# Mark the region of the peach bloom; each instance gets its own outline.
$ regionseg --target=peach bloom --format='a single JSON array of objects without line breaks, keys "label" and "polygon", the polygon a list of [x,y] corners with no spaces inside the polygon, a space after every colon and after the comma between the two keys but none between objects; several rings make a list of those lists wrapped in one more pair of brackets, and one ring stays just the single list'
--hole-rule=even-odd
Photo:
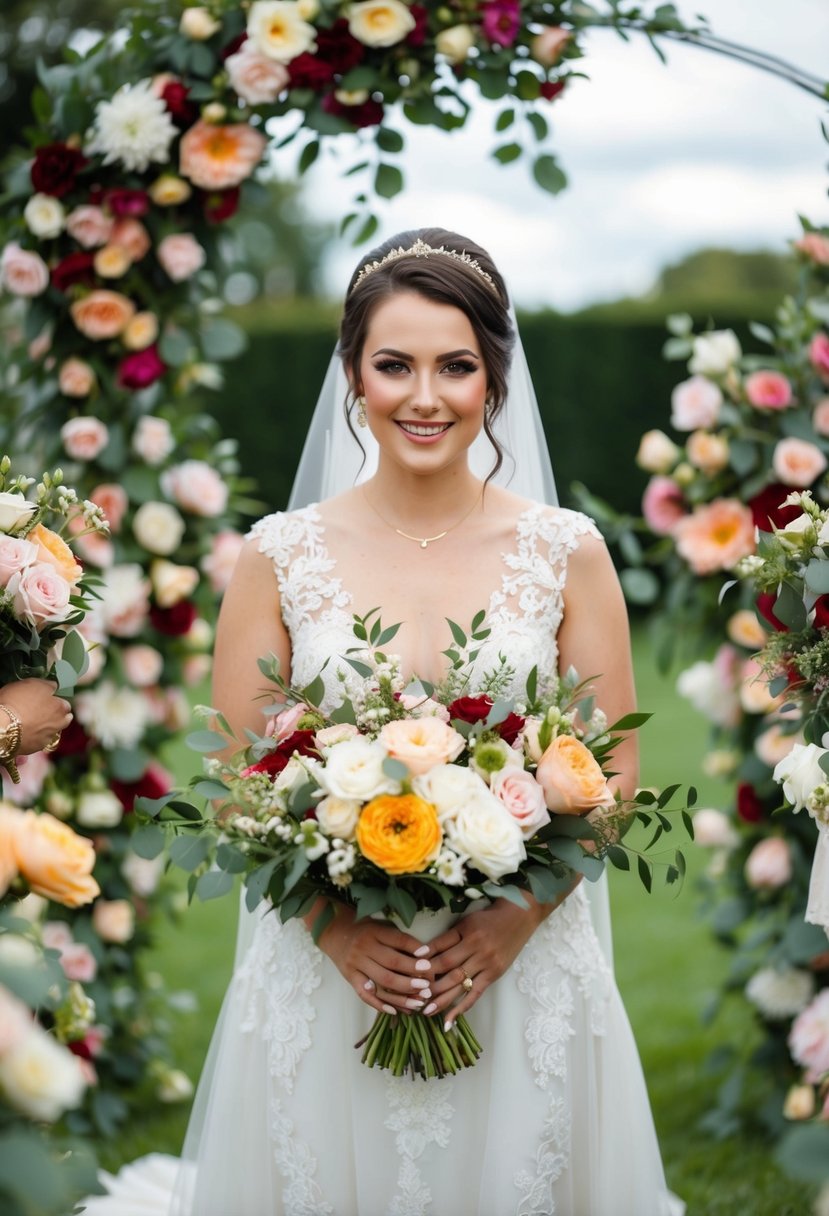
[{"label": "peach bloom", "polygon": [[798,1084],[790,1087],[783,1104],[783,1117],[789,1120],[796,1121],[811,1119],[815,1112],[816,1107],[815,1092],[812,1085]]},{"label": "peach bloom", "polygon": [[533,58],[547,68],[554,66],[561,58],[564,50],[571,37],[571,33],[563,28],[550,25],[532,39],[530,51]]},{"label": "peach bloom", "polygon": [[22,817],[22,812],[17,808],[5,802],[0,802],[0,897],[4,896],[18,874],[17,856],[14,845],[15,833],[19,819]]},{"label": "peach bloom", "polygon": [[525,840],[530,839],[541,827],[550,822],[550,815],[545,802],[544,791],[532,773],[522,768],[506,766],[491,775],[490,788],[493,795],[504,805],[518,825]]},{"label": "peach bloom", "polygon": [[162,475],[161,481],[164,492],[171,497],[185,510],[200,516],[213,517],[222,513],[227,505],[228,488],[218,472],[205,462],[197,460],[187,460],[180,464],[173,466]]},{"label": "peach bloom", "polygon": [[728,440],[722,435],[701,430],[697,430],[690,435],[686,444],[686,451],[689,462],[708,476],[712,476],[721,471],[728,465],[729,457],[729,447]]},{"label": "peach bloom", "polygon": [[635,460],[638,466],[648,472],[664,474],[669,472],[675,465],[680,455],[680,450],[664,432],[658,429],[652,429],[642,435]]},{"label": "peach bloom", "polygon": [[261,160],[267,145],[266,136],[247,124],[213,125],[200,120],[182,136],[180,147],[180,172],[195,185],[206,190],[220,190],[236,186],[249,177]]},{"label": "peach bloom", "polygon": [[19,537],[6,536],[0,533],[0,588],[5,588],[13,575],[34,564],[37,560],[37,547],[29,541]]},{"label": "peach bloom", "polygon": [[205,250],[197,240],[189,233],[174,233],[162,239],[157,248],[157,258],[162,267],[173,282],[182,282],[190,278],[204,266],[206,258]]},{"label": "peach bloom", "polygon": [[792,862],[789,844],[779,836],[770,836],[760,841],[754,846],[745,863],[744,872],[747,884],[753,889],[776,889],[788,883],[792,874]]},{"label": "peach bloom", "polygon": [[754,651],[759,650],[765,643],[768,636],[767,632],[759,621],[755,612],[749,609],[741,609],[732,614],[727,623],[727,632],[731,641],[738,645]]},{"label": "peach bloom", "polygon": [[113,534],[120,532],[122,523],[128,507],[129,502],[126,492],[119,483],[101,483],[92,490],[89,497],[92,502],[101,508]]},{"label": "peach bloom", "polygon": [[820,332],[815,335],[810,344],[809,351],[809,358],[816,372],[825,380],[829,380],[829,335]]},{"label": "peach bloom", "polygon": [[101,207],[93,205],[80,205],[68,214],[66,221],[66,231],[85,249],[97,248],[104,245],[109,241],[114,225],[114,219],[106,214]]},{"label": "peach bloom", "polygon": [[600,766],[588,747],[573,736],[563,734],[555,737],[544,752],[536,770],[536,779],[543,791],[546,804],[550,811],[563,814],[581,814],[599,806],[613,805],[614,799]]},{"label": "peach bloom", "polygon": [[117,337],[125,328],[136,312],[134,304],[122,294],[105,289],[96,289],[86,296],[74,302],[70,307],[70,313],[75,326],[84,336],[96,341]]},{"label": "peach bloom", "polygon": [[776,722],[772,722],[770,726],[756,737],[754,745],[755,752],[759,759],[769,767],[773,768],[790,754],[795,744],[803,744],[803,736],[799,733],[785,733],[782,727]]},{"label": "peach bloom", "polygon": [[185,658],[182,665],[182,677],[186,686],[193,687],[201,683],[209,675],[212,668],[212,661],[210,655],[204,654],[195,654]]},{"label": "peach bloom", "polygon": [[778,480],[787,485],[799,488],[808,488],[827,469],[827,461],[825,455],[814,443],[792,437],[781,440],[776,444],[772,459],[772,465]]},{"label": "peach bloom", "polygon": [[288,70],[284,65],[265,55],[248,39],[237,52],[225,59],[225,68],[228,73],[231,85],[242,100],[251,105],[272,104],[289,85],[290,77]]},{"label": "peach bloom", "polygon": [[39,523],[28,534],[27,539],[38,548],[37,561],[53,566],[69,584],[75,584],[83,574],[82,568],[75,559],[70,548],[58,534]]},{"label": "peach bloom", "polygon": [[92,907],[92,923],[95,930],[104,941],[122,944],[130,940],[134,934],[135,916],[133,907],[127,899],[108,900],[98,899]]},{"label": "peach bloom", "polygon": [[817,434],[825,437],[829,437],[829,396],[817,402],[814,408],[812,418],[813,426]]},{"label": "peach bloom", "polygon": [[156,205],[161,207],[176,206],[188,200],[192,194],[192,186],[182,178],[172,173],[163,173],[148,189],[149,196]]},{"label": "peach bloom", "polygon": [[[348,7],[349,31],[354,38],[370,47],[388,47],[401,42],[415,27],[415,21],[408,5],[400,0],[359,0]],[[249,33],[254,36],[252,20],[249,26]],[[308,27],[313,37],[313,27]]]},{"label": "peach bloom", "polygon": [[152,243],[146,228],[139,220],[134,217],[127,216],[118,219],[113,228],[110,238],[109,244],[121,247],[131,262],[135,263],[143,259],[149,251]]},{"label": "peach bloom", "polygon": [[674,529],[677,550],[695,573],[703,575],[719,570],[730,569],[743,557],[755,552],[755,537],[752,513],[744,504],[732,499],[718,499],[706,505],[696,507],[692,513],[679,521]]},{"label": "peach bloom", "polygon": [[94,263],[94,270],[99,277],[106,279],[115,279],[123,277],[132,264],[131,260],[125,249],[117,244],[108,244],[102,248],[95,254]]},{"label": "peach bloom", "polygon": [[658,535],[671,535],[678,523],[687,516],[687,505],[680,487],[671,477],[655,476],[649,482],[644,493],[642,503],[642,511],[648,527]]},{"label": "peach bloom", "polygon": [[133,351],[145,349],[156,341],[159,331],[159,324],[156,315],[149,311],[143,311],[136,314],[128,324],[121,336],[121,340],[126,348]]},{"label": "peach bloom", "polygon": [[464,738],[448,724],[436,718],[419,718],[393,721],[386,724],[379,733],[378,740],[392,757],[404,763],[413,775],[423,774],[436,766],[449,763],[455,759],[463,749],[465,742]]},{"label": "peach bloom", "polygon": [[793,403],[792,385],[786,376],[774,370],[759,370],[747,376],[744,383],[745,396],[750,405],[760,409],[785,409]]},{"label": "peach bloom", "polygon": [[789,1034],[788,1043],[793,1059],[807,1070],[805,1081],[812,1083],[820,1083],[829,1069],[829,988],[824,988],[798,1016],[793,1023]]},{"label": "peach bloom", "polygon": [[815,231],[807,233],[801,238],[793,243],[794,249],[818,265],[829,265],[829,239],[824,235]]},{"label": "peach bloom", "polygon": [[10,599],[14,615],[38,628],[47,623],[64,621],[71,611],[69,601],[72,589],[70,585],[51,564],[38,563],[12,576],[6,586],[6,594]]},{"label": "peach bloom", "polygon": [[66,396],[74,398],[84,398],[92,391],[96,384],[96,378],[93,368],[85,361],[76,357],[70,357],[60,365],[58,379],[60,391]]},{"label": "peach bloom", "polygon": [[781,703],[781,697],[772,697],[768,685],[768,678],[764,674],[760,664],[756,659],[750,658],[743,664],[741,672],[741,682],[739,690],[740,702],[745,712],[753,714],[765,714],[770,712]]},{"label": "peach bloom", "polygon": [[722,392],[717,385],[702,375],[696,375],[674,387],[672,394],[672,407],[671,424],[678,430],[687,431],[714,426],[718,420],[723,400]]},{"label": "peach bloom", "polygon": [[199,583],[199,573],[195,567],[180,565],[163,559],[152,561],[150,575],[155,601],[161,608],[170,608],[182,600],[189,598]]},{"label": "peach bloom", "polygon": [[109,443],[109,432],[107,426],[96,417],[77,417],[66,422],[61,429],[60,434],[65,451],[73,459],[85,461],[93,461]]},{"label": "peach bloom", "polygon": [[13,242],[6,245],[0,257],[0,284],[13,295],[24,297],[33,297],[42,294],[49,285],[49,269],[39,254],[22,249],[18,244]]},{"label": "peach bloom", "polygon": [[[77,535],[74,544],[81,558],[101,568],[108,568],[113,564],[115,552],[112,542],[106,537],[94,532],[83,535]],[[82,516],[77,515],[69,523],[70,532],[74,534],[82,532],[85,525]],[[83,682],[87,682],[86,678],[87,672]]]},{"label": "peach bloom", "polygon": [[60,963],[65,976],[69,980],[84,983],[93,981],[97,974],[97,962],[94,955],[88,946],[82,942],[71,941],[60,947]]},{"label": "peach bloom", "polygon": [[146,414],[138,420],[132,439],[132,448],[148,465],[155,467],[162,463],[175,447],[175,443],[169,422],[165,419]]},{"label": "peach bloom", "polygon": [[137,687],[148,687],[156,685],[160,680],[163,669],[163,658],[160,652],[151,646],[143,644],[136,644],[125,648],[122,652],[122,659],[124,667],[124,672],[129,683]]},{"label": "peach bloom", "polygon": [[203,557],[200,562],[201,569],[208,577],[212,590],[220,595],[227,589],[240,552],[244,545],[244,536],[234,530],[227,529],[219,532],[212,538],[210,554]]},{"label": "peach bloom", "polygon": [[21,813],[21,819],[14,833],[14,844],[19,868],[34,892],[73,909],[90,902],[101,892],[91,873],[96,859],[92,841],[76,834],[72,829],[49,814],[27,811]]}]

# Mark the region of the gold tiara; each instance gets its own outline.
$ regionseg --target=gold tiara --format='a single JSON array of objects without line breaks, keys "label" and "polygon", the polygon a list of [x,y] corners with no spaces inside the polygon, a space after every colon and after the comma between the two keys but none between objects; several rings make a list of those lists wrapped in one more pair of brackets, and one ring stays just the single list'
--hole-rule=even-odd
[{"label": "gold tiara", "polygon": [[389,263],[405,257],[425,258],[434,254],[449,258],[462,263],[481,277],[497,296],[498,291],[493,279],[469,253],[459,252],[443,247],[433,247],[418,237],[414,244],[408,248],[399,247],[390,251],[381,259],[365,264],[355,282],[354,288],[358,287],[363,280]]}]

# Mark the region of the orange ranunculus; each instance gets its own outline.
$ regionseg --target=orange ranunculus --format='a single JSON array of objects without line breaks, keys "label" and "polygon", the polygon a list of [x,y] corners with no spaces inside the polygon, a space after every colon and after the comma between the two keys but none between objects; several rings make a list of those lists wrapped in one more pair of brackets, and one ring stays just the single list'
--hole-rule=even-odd
[{"label": "orange ranunculus", "polygon": [[19,869],[33,891],[72,909],[93,901],[101,891],[91,872],[95,863],[95,852],[91,841],[77,834],[67,825],[49,814],[25,811],[14,827],[13,844]]},{"label": "orange ranunculus", "polygon": [[123,294],[105,289],[97,289],[70,305],[71,318],[78,330],[87,337],[96,341],[116,337],[123,331],[135,313],[135,305]]},{"label": "orange ranunculus", "polygon": [[236,186],[249,177],[260,161],[267,145],[267,140],[261,133],[246,123],[219,125],[199,120],[183,136],[180,146],[180,173],[195,185],[206,190],[220,190]]},{"label": "orange ranunculus", "polygon": [[27,535],[27,539],[38,546],[38,561],[46,563],[54,567],[70,584],[74,584],[81,578],[83,571],[66,542],[56,533],[38,523]]},{"label": "orange ranunculus", "polygon": [[692,514],[686,516],[677,523],[673,533],[678,552],[696,574],[707,574],[719,570],[734,568],[739,559],[755,552],[755,529],[751,511],[745,504],[733,499],[717,499],[708,504],[696,507]]},{"label": "orange ranunculus", "polygon": [[547,807],[553,812],[565,814],[580,814],[600,805],[610,805],[614,799],[600,766],[588,747],[573,736],[564,734],[555,737],[545,751],[537,767],[535,776],[543,790]]},{"label": "orange ranunculus", "polygon": [[365,857],[389,874],[419,873],[435,858],[441,842],[442,834],[436,810],[432,804],[413,794],[399,795],[381,795],[373,799],[364,808],[357,823],[356,835],[359,848]]}]

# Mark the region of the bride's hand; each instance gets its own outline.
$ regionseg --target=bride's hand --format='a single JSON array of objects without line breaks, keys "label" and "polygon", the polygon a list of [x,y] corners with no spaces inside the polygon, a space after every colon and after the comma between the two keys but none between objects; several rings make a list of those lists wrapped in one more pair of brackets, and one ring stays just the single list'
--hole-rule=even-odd
[{"label": "bride's hand", "polygon": [[[430,958],[435,979],[431,986],[434,1000],[422,1011],[428,1014],[446,1013],[447,1028],[458,1016],[467,1012],[476,1002],[487,988],[507,970],[537,927],[577,885],[580,875],[565,894],[553,904],[542,904],[526,891],[521,891],[529,907],[522,909],[502,898],[486,908],[464,916],[452,928],[430,943]],[[471,987],[463,983],[471,979]]]},{"label": "bride's hand", "polygon": [[429,951],[418,939],[385,922],[368,918],[357,922],[353,909],[340,905],[334,918],[322,934],[319,945],[364,1002],[379,1012],[393,1013],[419,1010],[432,999],[431,979],[432,963],[422,956]]}]

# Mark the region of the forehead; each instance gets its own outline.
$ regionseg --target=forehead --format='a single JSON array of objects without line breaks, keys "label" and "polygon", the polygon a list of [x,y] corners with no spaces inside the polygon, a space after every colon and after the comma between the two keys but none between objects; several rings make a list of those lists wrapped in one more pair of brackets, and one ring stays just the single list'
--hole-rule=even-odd
[{"label": "forehead", "polygon": [[480,347],[473,326],[464,312],[453,305],[435,302],[417,293],[408,291],[397,293],[381,301],[373,310],[368,323],[364,352],[368,354],[381,347],[389,347],[414,354],[437,353],[464,348],[480,354]]}]

